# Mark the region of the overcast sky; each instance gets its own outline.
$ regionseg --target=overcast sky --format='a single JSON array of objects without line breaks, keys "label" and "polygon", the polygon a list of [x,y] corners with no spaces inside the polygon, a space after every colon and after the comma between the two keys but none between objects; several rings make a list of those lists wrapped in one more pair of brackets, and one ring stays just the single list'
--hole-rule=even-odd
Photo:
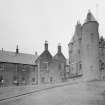
[{"label": "overcast sky", "polygon": [[[100,24],[100,34],[104,36],[105,36],[105,28],[104,30],[105,24],[105,4],[104,0],[0,0],[0,49],[4,48],[4,50],[15,51],[16,46],[18,43],[20,51],[21,52],[26,53],[30,53],[34,54],[36,50],[37,51],[39,55],[43,50],[43,45],[45,40],[47,40],[49,44],[49,49],[53,56],[57,51],[57,46],[59,42],[61,43],[63,52],[67,58],[68,54],[68,44],[72,37],[74,32],[74,28],[76,24],[77,20],[79,20],[83,24],[84,21],[89,8],[98,20]],[[98,5],[98,6],[95,5],[99,4]]]}]

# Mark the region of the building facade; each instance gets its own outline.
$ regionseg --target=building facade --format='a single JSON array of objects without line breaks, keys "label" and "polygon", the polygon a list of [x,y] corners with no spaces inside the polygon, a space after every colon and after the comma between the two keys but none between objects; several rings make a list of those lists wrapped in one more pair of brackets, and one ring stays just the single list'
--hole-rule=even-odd
[{"label": "building facade", "polygon": [[103,75],[105,74],[104,72],[105,70],[103,70],[102,65],[104,65],[105,61],[104,60],[105,57],[103,53],[104,52],[104,48],[103,45],[104,41],[101,37],[101,40],[99,36],[99,32],[98,30],[99,24],[96,20],[91,12],[92,11],[89,11],[86,18],[84,23],[81,26],[80,22],[77,22],[74,35],[72,39],[68,45],[69,49],[69,59],[70,69],[71,75],[82,75],[83,80],[86,81],[95,80],[99,80],[104,77]]},{"label": "building facade", "polygon": [[0,50],[0,86],[13,86],[28,85],[37,84],[38,82],[38,71],[37,71],[38,69],[36,63],[35,65],[35,61],[37,57],[34,55],[29,54],[19,53],[19,50],[17,46],[16,52],[5,51],[3,50],[4,49]]},{"label": "building facade", "polygon": [[99,59],[100,57],[99,62],[99,66],[100,74],[100,78],[101,80],[105,80],[105,39],[102,37],[100,37],[99,42]]},{"label": "building facade", "polygon": [[81,43],[82,39],[81,26],[80,22],[77,22],[77,24],[75,28],[76,28],[75,31],[74,35],[72,39],[68,45],[69,47],[69,57],[70,71],[70,77],[72,78],[73,77],[77,77],[82,75],[82,67],[81,52]]},{"label": "building facade", "polygon": [[51,53],[50,53],[48,49],[48,44],[46,40],[44,45],[45,49],[44,50],[38,58],[37,57],[36,63],[38,66],[38,79],[39,83],[38,81],[39,85],[40,83],[42,84],[55,83],[64,81],[65,77],[64,78],[65,73],[64,73],[65,71],[66,59],[62,53],[61,51],[61,47],[59,44],[58,49],[58,50],[57,54],[53,57]]}]

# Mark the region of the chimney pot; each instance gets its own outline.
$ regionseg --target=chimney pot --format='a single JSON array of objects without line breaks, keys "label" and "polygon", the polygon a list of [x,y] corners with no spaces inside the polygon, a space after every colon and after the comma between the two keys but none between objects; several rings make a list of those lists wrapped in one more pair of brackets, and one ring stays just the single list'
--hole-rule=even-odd
[{"label": "chimney pot", "polygon": [[3,53],[3,49],[2,47],[2,51]]},{"label": "chimney pot", "polygon": [[48,50],[48,41],[45,41],[45,50]]},{"label": "chimney pot", "polygon": [[61,53],[61,44],[59,42],[58,47],[58,53]]},{"label": "chimney pot", "polygon": [[18,54],[19,53],[18,44],[16,47],[16,54]]}]

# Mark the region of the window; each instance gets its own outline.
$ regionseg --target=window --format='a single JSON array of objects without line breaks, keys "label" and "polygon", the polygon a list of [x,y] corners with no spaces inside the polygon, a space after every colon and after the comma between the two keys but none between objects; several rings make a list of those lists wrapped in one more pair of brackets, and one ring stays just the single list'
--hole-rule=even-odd
[{"label": "window", "polygon": [[50,83],[54,82],[53,81],[53,77],[50,77]]},{"label": "window", "polygon": [[104,70],[105,66],[105,65],[102,60],[99,60],[99,62],[100,70]]},{"label": "window", "polygon": [[0,78],[0,82],[4,81],[3,80],[3,76],[1,74]]},{"label": "window", "polygon": [[45,62],[41,63],[41,69],[44,70],[48,70],[48,62]]},{"label": "window", "polygon": [[17,80],[17,76],[14,76],[13,79],[15,82]]},{"label": "window", "polygon": [[78,53],[80,54],[80,49],[78,49]]},{"label": "window", "polygon": [[25,79],[26,78],[22,77],[22,82],[21,80],[22,84],[23,84],[27,83],[25,81]]},{"label": "window", "polygon": [[26,78],[22,77],[22,81],[25,81],[25,79]]},{"label": "window", "polygon": [[59,71],[61,68],[61,64],[58,65]]},{"label": "window", "polygon": [[70,71],[69,65],[67,65],[66,68],[66,72],[69,73]]},{"label": "window", "polygon": [[101,66],[101,70],[105,69],[104,68],[104,63],[102,61]]},{"label": "window", "polygon": [[80,64],[79,67],[80,71],[82,68],[82,64]]},{"label": "window", "polygon": [[41,80],[42,83],[46,82],[45,81],[45,77],[42,77]]},{"label": "window", "polygon": [[94,33],[91,33],[91,40],[93,43],[94,39]]},{"label": "window", "polygon": [[18,87],[19,83],[17,77],[18,76],[14,76],[13,79],[13,84],[17,85]]},{"label": "window", "polygon": [[33,82],[35,82],[35,78],[33,76],[32,81]]},{"label": "window", "polygon": [[4,70],[4,64],[2,63],[0,63],[0,70]]}]

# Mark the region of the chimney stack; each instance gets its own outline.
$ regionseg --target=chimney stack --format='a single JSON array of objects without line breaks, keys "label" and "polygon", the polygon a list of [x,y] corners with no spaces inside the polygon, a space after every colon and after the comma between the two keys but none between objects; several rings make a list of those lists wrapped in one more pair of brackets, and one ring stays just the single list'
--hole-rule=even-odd
[{"label": "chimney stack", "polygon": [[61,44],[59,42],[58,47],[58,53],[61,53]]},{"label": "chimney stack", "polygon": [[2,53],[4,51],[2,47]]},{"label": "chimney stack", "polygon": [[16,47],[16,54],[18,54],[19,53],[18,44]]},{"label": "chimney stack", "polygon": [[45,50],[48,50],[48,41],[45,41]]},{"label": "chimney stack", "polygon": [[37,51],[36,53],[35,51],[35,57],[39,56],[38,55]]}]

